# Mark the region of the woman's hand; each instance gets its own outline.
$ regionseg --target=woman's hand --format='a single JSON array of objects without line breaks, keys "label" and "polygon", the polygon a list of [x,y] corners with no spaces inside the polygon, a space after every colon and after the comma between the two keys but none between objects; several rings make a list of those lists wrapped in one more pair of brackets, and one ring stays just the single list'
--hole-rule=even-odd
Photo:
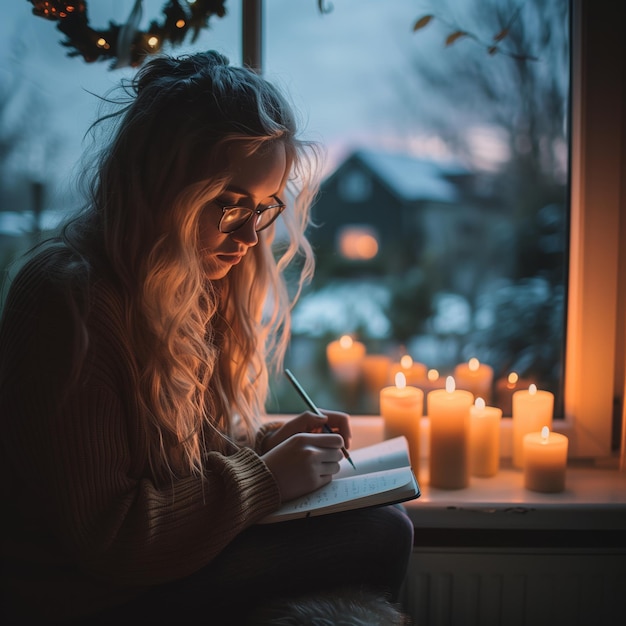
[{"label": "woman's hand", "polygon": [[330,482],[333,474],[339,472],[339,462],[343,456],[341,449],[344,443],[342,436],[332,433],[324,433],[320,434],[297,432],[288,436],[266,453],[262,457],[277,482],[282,501],[287,501],[310,492]]},{"label": "woman's hand", "polygon": [[[266,437],[263,446],[264,453],[262,457],[278,483],[282,500],[286,501],[310,492],[330,482],[332,475],[339,471],[339,462],[343,456],[341,446],[349,447],[351,434],[348,414],[336,411],[323,411],[323,416],[307,411],[290,420]],[[323,431],[324,423],[335,432],[329,434]]]},{"label": "woman's hand", "polygon": [[303,413],[283,424],[282,426],[266,437],[263,443],[263,450],[265,453],[297,433],[322,433],[324,424],[328,425],[332,431],[341,435],[343,439],[343,445],[349,450],[351,435],[349,419],[349,415],[343,412],[322,410],[323,417],[309,411]]}]

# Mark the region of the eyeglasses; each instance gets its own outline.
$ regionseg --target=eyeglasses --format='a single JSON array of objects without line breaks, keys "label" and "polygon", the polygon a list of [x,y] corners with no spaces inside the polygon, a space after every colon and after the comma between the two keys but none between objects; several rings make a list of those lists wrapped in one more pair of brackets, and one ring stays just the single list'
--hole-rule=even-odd
[{"label": "eyeglasses", "polygon": [[222,210],[222,214],[218,226],[219,231],[223,233],[231,233],[243,227],[254,216],[255,221],[254,226],[256,232],[262,231],[271,225],[279,216],[284,210],[286,206],[277,196],[273,196],[276,203],[259,209],[250,209],[246,207],[238,206],[221,206]]}]

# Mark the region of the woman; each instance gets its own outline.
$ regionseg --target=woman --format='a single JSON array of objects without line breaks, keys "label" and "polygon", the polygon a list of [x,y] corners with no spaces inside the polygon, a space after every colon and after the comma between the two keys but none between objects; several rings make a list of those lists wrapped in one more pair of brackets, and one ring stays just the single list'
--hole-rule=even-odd
[{"label": "woman", "polygon": [[[266,526],[256,524],[284,502],[330,482],[350,438],[349,416],[335,411],[301,414],[285,424],[259,426],[268,388],[268,367],[280,368],[289,335],[290,296],[283,274],[290,263],[300,258],[297,293],[313,269],[312,251],[304,236],[316,187],[312,181],[315,149],[297,138],[294,117],[286,101],[273,86],[250,70],[230,66],[224,56],[210,52],[178,58],[154,58],[137,73],[126,107],[104,118],[118,122],[107,149],[98,156],[85,209],[65,226],[60,237],[39,249],[12,281],[0,329],[0,397],[4,474],[4,603],[10,619],[77,620],[95,624],[142,620],[182,623],[201,613],[213,624],[238,619],[247,609],[276,594],[318,590],[352,583],[396,593],[407,565],[412,538],[411,524],[398,509],[383,509]],[[289,237],[280,252],[271,248],[279,216]],[[324,421],[336,432],[320,432]]]}]

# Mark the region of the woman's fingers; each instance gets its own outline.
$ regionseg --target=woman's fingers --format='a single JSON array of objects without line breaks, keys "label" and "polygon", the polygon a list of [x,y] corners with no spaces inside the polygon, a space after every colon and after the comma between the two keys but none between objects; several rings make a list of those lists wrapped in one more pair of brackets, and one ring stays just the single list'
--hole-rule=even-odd
[{"label": "woman's fingers", "polygon": [[340,468],[339,461],[334,461],[336,462],[331,462],[323,463],[321,476],[331,476],[339,472]]},{"label": "woman's fingers", "polygon": [[349,449],[351,435],[349,419],[349,415],[345,413],[336,411],[323,411],[324,415],[320,416],[310,411],[307,411],[289,420],[267,438],[266,443],[267,448],[273,448],[286,440],[296,434],[303,433],[322,433],[326,423],[331,430],[341,435],[344,441],[342,445]]},{"label": "woman's fingers", "polygon": [[344,444],[346,448],[350,448],[351,433],[350,422],[350,418],[349,414],[343,412],[335,411],[322,410],[326,417],[328,426],[335,432],[339,433],[344,438]]},{"label": "woman's fingers", "polygon": [[290,437],[263,455],[263,459],[277,481],[282,499],[286,501],[310,492],[329,482],[334,474],[339,470],[339,462],[343,456],[341,450],[343,439],[339,434],[321,434],[299,433]]}]

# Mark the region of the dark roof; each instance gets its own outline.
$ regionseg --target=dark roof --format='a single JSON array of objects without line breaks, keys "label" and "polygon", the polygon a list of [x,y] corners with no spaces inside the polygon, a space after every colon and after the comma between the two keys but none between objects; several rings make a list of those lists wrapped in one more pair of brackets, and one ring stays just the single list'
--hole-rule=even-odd
[{"label": "dark roof", "polygon": [[458,201],[459,195],[456,187],[450,180],[446,179],[446,175],[456,175],[460,172],[458,166],[425,159],[419,159],[411,155],[361,149],[354,152],[341,164],[329,178],[333,178],[348,162],[358,160],[377,177],[380,181],[401,198],[408,201],[427,200],[449,203]]}]

